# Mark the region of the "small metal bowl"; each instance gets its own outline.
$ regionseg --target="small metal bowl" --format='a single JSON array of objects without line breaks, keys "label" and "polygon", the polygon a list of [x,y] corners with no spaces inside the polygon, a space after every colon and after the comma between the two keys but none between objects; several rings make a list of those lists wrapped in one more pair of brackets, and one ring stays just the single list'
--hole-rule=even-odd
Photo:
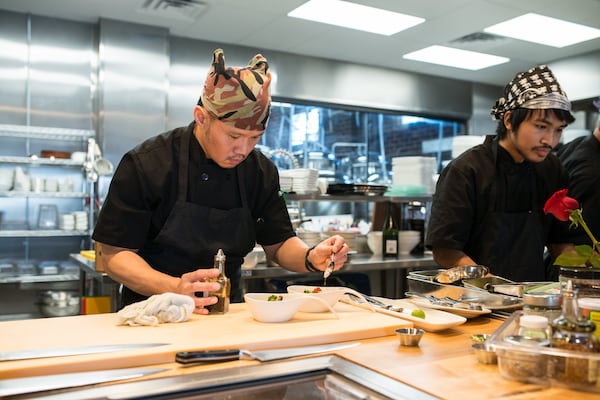
[{"label": "small metal bowl", "polygon": [[405,346],[418,346],[419,343],[424,333],[424,329],[414,328],[400,328],[395,330],[397,336],[399,337],[400,345]]},{"label": "small metal bowl", "polygon": [[479,362],[483,364],[497,364],[497,356],[495,351],[485,343],[473,343],[472,347],[476,355]]}]

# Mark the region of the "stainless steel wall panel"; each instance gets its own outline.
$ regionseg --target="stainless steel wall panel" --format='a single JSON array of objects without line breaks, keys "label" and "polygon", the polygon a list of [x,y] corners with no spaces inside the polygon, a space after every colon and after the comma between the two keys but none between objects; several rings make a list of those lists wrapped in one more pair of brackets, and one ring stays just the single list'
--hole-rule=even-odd
[{"label": "stainless steel wall panel", "polygon": [[452,118],[468,119],[472,112],[471,83],[467,82],[385,69],[372,66],[365,66],[265,50],[259,50],[210,42],[172,37],[170,41],[171,45],[171,66],[169,75],[168,124],[170,128],[187,124],[192,120],[191,110],[197,101],[212,58],[212,52],[221,46],[225,52],[226,65],[245,65],[255,53],[260,52],[268,59],[273,76],[272,95],[277,98],[362,107]]},{"label": "stainless steel wall panel", "polygon": [[[30,125],[77,129],[96,129],[93,125],[95,112],[93,96],[96,92],[97,78],[97,60],[95,32],[94,25],[42,17],[31,16],[31,33],[29,69]],[[61,143],[61,150],[70,151],[78,151],[82,149],[83,142]],[[32,152],[37,153],[47,144],[38,142],[40,148],[32,148]]]},{"label": "stainless steel wall panel", "polygon": [[[211,57],[214,50],[213,46],[205,42],[200,42],[190,39],[171,37],[170,42],[170,56],[169,81],[167,104],[167,129],[188,125],[193,119],[193,109],[202,91],[205,78],[210,65]],[[226,54],[226,62],[229,63],[228,54]]]},{"label": "stainless steel wall panel", "polygon": [[99,101],[100,113],[99,130],[104,156],[116,165],[124,153],[147,138],[165,130],[167,88],[168,84],[167,79],[169,65],[168,52],[168,30],[142,25],[128,24],[110,20],[101,20],[99,38],[100,84]]},{"label": "stainless steel wall panel", "polygon": [[27,16],[24,14],[0,11],[0,123],[21,125],[26,123],[26,89],[28,70]]},{"label": "stainless steel wall panel", "polygon": [[265,55],[269,61],[275,76],[272,92],[274,96],[293,99],[363,107],[453,118],[468,119],[471,113],[471,84],[468,82],[410,73],[371,66],[352,64],[310,57],[305,57],[265,51]]}]

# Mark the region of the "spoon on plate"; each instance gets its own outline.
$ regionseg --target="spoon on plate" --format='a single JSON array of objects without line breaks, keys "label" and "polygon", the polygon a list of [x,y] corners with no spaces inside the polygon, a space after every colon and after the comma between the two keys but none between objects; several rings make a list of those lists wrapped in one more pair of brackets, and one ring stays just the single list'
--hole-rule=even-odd
[{"label": "spoon on plate", "polygon": [[351,292],[346,292],[345,294],[349,295],[355,303],[359,303],[364,300],[365,300],[378,308],[396,312],[403,312],[403,307],[385,303],[379,300],[367,295],[362,294],[359,296]]}]

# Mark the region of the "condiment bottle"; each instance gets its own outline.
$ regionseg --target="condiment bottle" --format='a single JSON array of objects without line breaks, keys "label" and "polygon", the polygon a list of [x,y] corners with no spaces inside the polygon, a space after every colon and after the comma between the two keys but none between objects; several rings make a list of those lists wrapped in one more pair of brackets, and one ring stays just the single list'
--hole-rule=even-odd
[{"label": "condiment bottle", "polygon": [[393,210],[391,202],[388,205],[388,210],[386,218],[383,229],[382,238],[382,257],[391,257],[398,258],[398,225],[395,219]]},{"label": "condiment bottle", "polygon": [[519,328],[518,335],[522,337],[522,341],[534,341],[538,345],[549,345],[549,321],[545,316],[533,315],[522,315],[519,321]]},{"label": "condiment bottle", "polygon": [[[595,328],[594,323],[580,316],[577,300],[578,291],[574,288],[570,279],[562,290],[562,315],[552,322],[553,333],[552,344],[555,348],[588,353],[595,353],[600,351],[600,343],[594,334]],[[551,372],[553,378],[564,383],[577,384],[592,384],[596,383],[598,369],[595,360],[565,355],[553,357]]]},{"label": "condiment bottle", "polygon": [[218,269],[220,273],[218,277],[212,281],[220,283],[221,288],[217,291],[209,292],[209,296],[216,296],[218,300],[215,304],[206,307],[209,311],[210,314],[223,314],[229,311],[231,283],[225,274],[225,265],[226,257],[220,248],[214,258],[214,268]]}]

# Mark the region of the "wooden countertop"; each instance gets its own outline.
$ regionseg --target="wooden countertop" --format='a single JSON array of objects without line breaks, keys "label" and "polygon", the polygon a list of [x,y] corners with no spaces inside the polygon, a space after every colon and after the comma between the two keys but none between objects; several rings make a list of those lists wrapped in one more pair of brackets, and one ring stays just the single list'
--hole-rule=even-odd
[{"label": "wooden countertop", "polygon": [[[492,398],[513,400],[540,399],[598,399],[598,394],[575,391],[558,387],[547,387],[507,380],[501,376],[496,365],[479,364],[471,349],[470,335],[476,333],[493,333],[503,321],[492,317],[482,316],[477,318],[468,320],[465,324],[439,332],[426,332],[418,347],[399,347],[397,338],[389,333],[389,328],[386,335],[364,336],[360,346],[337,351],[339,356],[412,386],[440,398],[449,400],[488,399]],[[193,373],[204,371],[259,364],[255,361],[239,361],[182,368],[178,363],[157,361],[155,366],[169,369],[161,374],[151,376],[147,379]],[[62,319],[43,319],[35,322],[49,328],[56,325]],[[96,316],[69,317],[71,322],[78,322],[83,326]],[[178,329],[184,331],[189,324],[171,324],[168,329],[172,335]],[[4,336],[5,328],[9,322],[2,322],[0,326],[0,335]],[[27,321],[9,321],[13,324],[27,325]],[[353,335],[340,340],[356,340],[357,335]],[[240,340],[244,341],[244,331],[239,329]],[[283,324],[269,325],[280,330]],[[238,313],[243,305],[234,305]],[[322,325],[324,320],[320,317],[316,324]],[[207,322],[211,317],[197,317]],[[104,315],[101,319],[110,320],[110,315]],[[141,332],[136,328],[128,328],[133,332]],[[383,321],[382,326],[388,325]]]}]

